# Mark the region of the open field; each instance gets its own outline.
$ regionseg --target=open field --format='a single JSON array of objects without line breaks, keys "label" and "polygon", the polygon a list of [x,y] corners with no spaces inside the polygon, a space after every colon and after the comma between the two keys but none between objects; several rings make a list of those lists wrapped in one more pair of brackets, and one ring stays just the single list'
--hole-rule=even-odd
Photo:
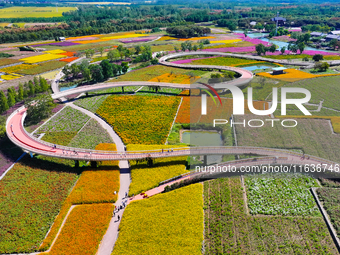
[{"label": "open field", "polygon": [[[297,119],[298,125],[294,128],[288,128],[282,127],[277,121],[272,128],[270,122],[266,123],[262,128],[252,128],[248,126],[244,127],[240,125],[236,125],[236,133],[239,146],[254,146],[274,148],[297,149],[302,150],[307,154],[321,157],[330,160],[339,161],[340,154],[337,148],[340,141],[340,136],[336,134],[331,134],[331,126],[329,120],[313,119]],[[244,118],[246,122],[250,119],[254,118],[253,115],[245,115],[244,117],[236,116],[234,121],[241,122]],[[261,119],[263,120],[269,117],[264,117],[256,116],[256,119]]]},{"label": "open field", "polygon": [[176,97],[156,96],[152,97],[144,96],[112,96],[108,97],[98,109],[97,113],[105,119],[108,123],[112,125],[114,129],[126,145],[127,144],[164,144],[170,129],[180,101],[180,98]]},{"label": "open field", "polygon": [[59,8],[51,7],[10,7],[8,8],[0,9],[0,14],[1,18],[28,18],[30,17],[35,18],[39,18],[39,17],[43,18],[58,17],[62,17],[62,13],[65,12],[71,11],[77,9],[74,7],[57,7]]},{"label": "open field", "polygon": [[73,173],[74,169],[65,165],[57,164],[35,158],[31,159],[28,155],[13,167],[0,182],[0,202],[2,210],[7,213],[1,213],[0,218],[0,233],[2,238],[0,240],[0,253],[27,253],[36,251],[52,224],[54,219],[57,215],[64,200],[67,196],[71,188],[77,179],[77,175]]},{"label": "open field", "polygon": [[294,217],[272,216],[264,216],[254,217],[247,215],[243,195],[244,191],[239,178],[223,178],[204,182],[204,204],[205,226],[205,254],[312,254],[337,254],[337,250],[329,233],[326,225],[321,217]]},{"label": "open field", "polygon": [[31,75],[35,75],[46,72],[64,67],[67,63],[66,62],[56,61],[49,61],[47,62],[42,64],[36,65],[34,65],[34,67],[27,69],[23,69],[18,71],[19,74]]},{"label": "open field", "polygon": [[144,254],[188,254],[197,255],[201,254],[202,243],[203,239],[202,184],[195,184],[163,194],[157,195],[148,199],[133,202],[127,206],[120,226],[119,236],[114,248],[112,255],[125,254],[135,255]]},{"label": "open field", "polygon": [[[146,161],[144,162],[140,162],[130,161],[131,169],[131,177],[132,181],[130,185],[129,192],[129,196],[133,196],[158,186],[160,182],[171,178],[187,172],[186,167],[186,157],[177,157],[173,158],[165,158],[155,159],[152,166],[148,166]],[[167,145],[138,145],[130,144],[126,146],[128,151],[148,150],[159,149],[163,149],[166,151],[170,148],[182,147],[181,146]]]}]

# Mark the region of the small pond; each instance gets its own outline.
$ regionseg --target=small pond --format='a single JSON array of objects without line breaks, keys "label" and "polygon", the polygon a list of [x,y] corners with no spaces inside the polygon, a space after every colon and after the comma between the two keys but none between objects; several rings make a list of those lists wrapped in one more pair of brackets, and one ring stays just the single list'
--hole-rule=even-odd
[{"label": "small pond", "polygon": [[[220,133],[211,131],[184,131],[182,134],[182,142],[185,143],[198,146],[221,146],[223,145],[223,141]],[[222,162],[222,155],[209,155],[207,158],[207,165],[211,164],[218,163]]]},{"label": "small pond", "polygon": [[59,87],[59,90],[60,92],[75,88],[78,86],[77,84],[72,86],[66,87]]},{"label": "small pond", "polygon": [[272,68],[275,66],[261,65],[253,65],[251,66],[241,67],[239,68],[245,69],[249,71],[253,71],[259,69],[265,69]]}]

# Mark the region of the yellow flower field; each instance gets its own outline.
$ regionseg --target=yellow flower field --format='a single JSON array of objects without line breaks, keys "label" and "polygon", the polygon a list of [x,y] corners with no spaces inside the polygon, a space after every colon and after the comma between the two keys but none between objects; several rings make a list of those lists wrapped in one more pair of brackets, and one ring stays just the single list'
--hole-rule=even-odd
[{"label": "yellow flower field", "polygon": [[11,73],[9,74],[14,73],[15,73],[22,70],[27,70],[38,66],[39,65],[21,64],[19,65],[17,65],[4,68],[0,69],[0,72]]},{"label": "yellow flower field", "polygon": [[298,70],[294,69],[285,69],[284,72],[286,73],[278,75],[273,75],[270,73],[265,72],[257,73],[257,75],[270,78],[277,79],[284,81],[292,82],[307,79],[320,77],[327,76],[331,76],[340,75],[338,74],[328,74],[316,75]]},{"label": "yellow flower field", "polygon": [[229,44],[239,42],[243,40],[239,39],[231,39],[229,40],[223,40],[209,41],[212,43],[222,43]]},{"label": "yellow flower field", "polygon": [[202,184],[198,183],[175,190],[164,194],[160,194],[147,199],[133,202],[126,208],[119,227],[119,236],[116,242],[112,255],[119,255],[162,254],[183,255],[181,254],[202,255],[203,229],[203,200],[202,196],[203,190]]},{"label": "yellow flower field", "polygon": [[[146,162],[138,163],[134,161],[130,161],[131,169],[131,177],[132,181],[129,190],[129,196],[135,195],[153,188],[158,186],[160,182],[179,175],[188,172],[185,165],[186,163],[186,157],[175,157],[173,158],[162,158],[154,160],[154,166],[148,167]],[[134,144],[130,144],[126,146],[128,151],[150,150],[158,150],[163,149],[166,151],[171,148],[179,148],[184,146],[164,145],[148,145]]]},{"label": "yellow flower field", "polygon": [[66,56],[59,54],[44,54],[42,55],[29,57],[21,59],[20,60],[27,63],[37,63],[51,60],[63,58]]},{"label": "yellow flower field", "polygon": [[4,80],[8,80],[6,81],[16,79],[22,77],[21,75],[16,74],[13,73],[8,75],[3,75],[0,77]]},{"label": "yellow flower field", "polygon": [[[95,169],[86,171],[83,172],[80,177],[74,188],[65,201],[61,209],[59,214],[55,220],[50,231],[40,247],[40,251],[48,249],[56,235],[64,219],[72,204],[94,204],[98,203],[107,202],[114,203],[117,199],[120,184],[119,179],[120,172],[118,166],[102,166]],[[99,144],[95,149],[101,148],[106,145]],[[114,195],[114,191],[118,191],[116,195]],[[106,150],[109,150],[108,146]]]},{"label": "yellow flower field", "polygon": [[206,36],[204,37],[196,37],[184,39],[179,39],[179,41],[195,41],[205,39],[213,39],[217,37],[210,36]]},{"label": "yellow flower field", "polygon": [[82,255],[90,255],[95,254],[102,238],[106,231],[111,219],[113,211],[113,204],[93,204],[91,205],[86,205],[76,206],[69,215],[64,226],[50,252],[42,254],[57,255],[63,254]]},{"label": "yellow flower field", "polygon": [[150,36],[147,34],[128,34],[124,35],[117,35],[106,37],[100,38],[103,39],[108,40],[121,39],[130,38],[137,37],[141,37]]},{"label": "yellow flower field", "polygon": [[163,82],[174,83],[187,84],[191,84],[193,83],[201,77],[199,76],[195,76],[189,77],[191,76],[181,74],[177,74],[165,73],[150,80],[148,81],[155,82]]},{"label": "yellow flower field", "polygon": [[168,36],[163,36],[156,41],[158,41],[171,40],[175,40],[179,38]]},{"label": "yellow flower field", "polygon": [[66,53],[66,51],[58,49],[56,49],[54,50],[44,51],[44,53],[57,54]]},{"label": "yellow flower field", "polygon": [[62,17],[62,13],[74,10],[76,10],[76,7],[58,7],[58,12],[57,12],[55,7],[8,7],[10,8],[6,8],[0,9],[0,17],[3,18],[27,18],[31,17],[35,18],[39,18]]}]

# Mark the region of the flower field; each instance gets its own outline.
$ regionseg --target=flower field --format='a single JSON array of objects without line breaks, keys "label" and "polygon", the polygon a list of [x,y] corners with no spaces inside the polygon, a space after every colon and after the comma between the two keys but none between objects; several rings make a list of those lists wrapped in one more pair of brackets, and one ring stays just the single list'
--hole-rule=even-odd
[{"label": "flower field", "polygon": [[64,226],[50,252],[43,254],[56,255],[64,254],[81,255],[90,255],[95,254],[102,238],[105,233],[111,219],[113,208],[113,204],[93,204],[91,205],[86,205],[76,206],[69,215]]},{"label": "flower field", "polygon": [[195,41],[207,39],[213,39],[217,37],[211,36],[206,36],[204,37],[195,37],[184,39],[177,39],[180,41]]},{"label": "flower field", "polygon": [[329,233],[325,223],[321,217],[304,217],[266,216],[254,217],[247,214],[245,210],[245,205],[243,197],[244,190],[239,178],[223,178],[204,182],[204,206],[205,228],[204,253],[207,254],[306,254],[337,254],[337,250]]},{"label": "flower field", "polygon": [[1,79],[5,80],[6,81],[16,79],[22,77],[21,75],[12,73],[12,74],[5,75],[1,75]]},{"label": "flower field", "polygon": [[319,188],[316,190],[320,201],[322,202],[322,205],[327,212],[328,215],[331,221],[333,226],[337,233],[338,237],[340,236],[340,220],[339,222],[340,215],[339,206],[340,198],[340,194],[339,189],[331,188]]},{"label": "flower field", "polygon": [[64,67],[66,64],[65,62],[61,62],[53,60],[40,64],[36,65],[36,64],[31,65],[32,67],[30,68],[22,69],[18,71],[19,74],[32,75],[34,75],[46,72]]},{"label": "flower field", "polygon": [[226,40],[217,40],[211,41],[212,44],[219,43],[230,44],[242,41],[241,39],[230,39]]},{"label": "flower field", "polygon": [[[91,170],[84,171],[81,175],[78,181],[70,194],[64,202],[60,211],[60,212],[56,218],[50,231],[39,248],[42,251],[47,250],[52,243],[54,239],[57,234],[60,227],[72,204],[99,204],[103,202],[108,202],[113,203],[117,200],[118,192],[115,196],[113,191],[118,191],[120,186],[119,182],[119,178],[120,172],[118,167],[113,165],[114,166],[104,166]],[[105,145],[98,145],[95,149],[99,149],[105,146],[106,150],[115,149],[115,146],[110,148]]]},{"label": "flower field", "polygon": [[79,58],[77,57],[68,57],[70,58],[59,59],[59,61],[61,61],[69,63]]},{"label": "flower field", "polygon": [[193,83],[201,77],[197,76],[190,76],[182,74],[177,74],[165,73],[150,80],[148,81],[157,82],[163,82],[174,83],[187,84],[191,84]]},{"label": "flower field", "polygon": [[59,59],[64,57],[63,55],[59,54],[41,54],[43,55],[33,56],[21,59],[20,60],[26,63],[30,63],[28,64],[43,62],[51,60]]},{"label": "flower field", "polygon": [[248,207],[252,215],[260,214],[269,215],[290,215],[295,216],[299,215],[310,216],[320,216],[319,210],[312,195],[309,190],[312,187],[317,187],[319,186],[315,179],[306,176],[296,175],[281,175],[275,174],[275,176],[266,176],[260,175],[248,176],[245,178],[245,182],[247,189],[247,193]]},{"label": "flower field", "polygon": [[255,74],[257,75],[269,78],[277,79],[285,81],[292,82],[307,79],[321,77],[327,76],[331,76],[340,75],[338,74],[328,74],[316,75],[298,70],[294,69],[285,69],[284,71],[285,73],[284,74],[274,75],[271,74],[266,72],[262,72]]},{"label": "flower field", "polygon": [[59,132],[46,132],[42,139],[44,141],[52,143],[56,143],[59,145],[67,146],[70,142],[77,134],[77,132],[75,131],[63,131]]},{"label": "flower field", "polygon": [[[71,167],[65,166],[26,156],[9,171],[0,183],[0,201],[2,213],[0,215],[0,253],[30,253],[36,251],[44,238],[54,219],[57,215],[63,202],[77,178]],[[59,169],[64,171],[55,171]]]},{"label": "flower field", "polygon": [[166,36],[162,36],[161,38],[156,41],[163,41],[172,40],[176,40],[177,38],[176,37]]},{"label": "flower field", "polygon": [[79,131],[89,119],[89,117],[81,112],[74,109],[70,107],[66,107],[61,111],[48,122],[38,130],[40,133],[47,132],[57,132],[66,131],[70,132],[75,131]]},{"label": "flower field", "polygon": [[267,63],[262,61],[257,61],[245,59],[228,57],[213,57],[215,58],[211,58],[201,59],[195,60],[190,63],[195,64],[213,65],[230,66],[236,66],[250,64],[254,64],[262,63],[260,64]]},{"label": "flower field", "polygon": [[5,66],[14,64],[20,62],[20,61],[16,59],[2,58],[0,63],[0,66]]},{"label": "flower field", "polygon": [[15,6],[17,7],[11,7],[0,9],[0,16],[3,18],[46,18],[57,17],[61,17],[63,12],[67,12],[69,11],[76,10],[76,8],[74,7],[58,7],[58,12],[57,12],[55,7],[19,7]]},{"label": "flower field", "polygon": [[[95,148],[96,150],[111,151],[117,151],[116,146],[115,144],[111,143],[99,143]],[[98,165],[103,166],[119,166],[119,161],[103,161],[98,163],[100,164]]]},{"label": "flower field", "polygon": [[[154,160],[154,164],[152,167],[148,167],[146,162],[138,163],[130,160],[131,170],[131,177],[132,181],[129,190],[129,196],[133,196],[158,186],[160,182],[171,178],[187,172],[186,167],[186,157],[176,157],[172,158],[162,158]],[[182,147],[183,146],[165,145],[144,145],[130,144],[126,146],[128,151],[148,150],[159,149],[163,149],[166,151],[170,148]]]},{"label": "flower field", "polygon": [[133,255],[146,254],[201,254],[202,243],[203,239],[203,216],[202,209],[203,205],[202,196],[202,184],[195,184],[172,191],[129,204],[124,213],[120,226],[119,237],[115,245],[112,255],[125,254]]},{"label": "flower field", "polygon": [[35,67],[39,65],[22,64],[18,64],[20,65],[16,65],[0,69],[0,72],[3,72],[11,74],[11,73],[15,73],[19,72],[23,70],[27,70]]},{"label": "flower field", "polygon": [[125,144],[164,144],[170,129],[178,107],[181,98],[176,97],[156,96],[151,97],[147,96],[110,96],[102,104],[96,112],[105,119],[108,123],[112,125],[114,129],[122,139]]},{"label": "flower field", "polygon": [[79,148],[91,149],[95,149],[97,145],[101,144],[102,143],[111,143],[113,142],[110,136],[104,128],[94,119],[90,119],[82,129],[73,138],[68,144],[69,146]]}]

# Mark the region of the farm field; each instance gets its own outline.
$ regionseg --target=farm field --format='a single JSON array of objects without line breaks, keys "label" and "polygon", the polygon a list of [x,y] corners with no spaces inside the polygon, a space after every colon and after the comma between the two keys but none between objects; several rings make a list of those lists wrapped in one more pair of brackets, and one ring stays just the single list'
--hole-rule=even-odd
[{"label": "farm field", "polygon": [[137,254],[155,254],[159,253],[178,254],[178,250],[183,254],[201,254],[202,243],[203,239],[203,217],[202,184],[195,184],[163,194],[157,195],[148,199],[133,202],[127,206],[120,224],[120,230],[119,237],[116,242],[112,255],[125,254],[128,249],[130,255]]},{"label": "farm field", "polygon": [[255,254],[337,254],[337,250],[329,233],[326,225],[321,217],[299,217],[277,216],[251,216],[246,213],[245,203],[243,197],[243,190],[241,182],[239,178],[223,178],[204,182],[204,206],[205,228],[205,254],[224,254],[222,253],[244,254],[248,253]]},{"label": "farm field", "polygon": [[77,174],[74,173],[74,169],[65,165],[61,165],[38,159],[32,159],[27,155],[18,163],[14,167],[0,182],[0,202],[2,210],[6,211],[6,214],[1,214],[0,219],[0,232],[2,237],[0,240],[0,253],[27,253],[37,251],[41,243],[52,224],[54,219],[58,214],[64,200],[67,196],[77,179]]},{"label": "farm field", "polygon": [[[163,158],[155,159],[152,166],[148,166],[147,162],[142,162],[130,161],[131,169],[131,179],[132,179],[129,190],[129,196],[133,196],[158,186],[160,182],[171,178],[187,172],[186,167],[186,157],[176,157],[172,158]],[[150,150],[159,149],[163,149],[166,151],[170,148],[182,147],[181,146],[167,145],[140,145],[128,144],[127,147],[127,151]]]},{"label": "farm field", "polygon": [[322,202],[322,205],[326,211],[335,230],[336,230],[338,237],[340,236],[340,230],[339,211],[340,193],[339,189],[322,187],[323,188],[319,188],[316,190],[320,201]]},{"label": "farm field", "polygon": [[[245,127],[238,127],[236,124],[236,134],[239,146],[254,146],[274,148],[295,149],[303,150],[307,154],[312,155],[331,160],[338,161],[339,157],[339,153],[337,149],[337,145],[340,141],[340,136],[331,133],[331,128],[328,120],[316,119],[298,119],[298,124],[294,129],[282,127],[279,123],[273,127],[270,125],[265,125],[261,128],[254,129],[247,126]],[[239,122],[245,120],[247,121],[253,117],[253,115],[246,115],[243,117],[235,116],[235,121]],[[256,116],[257,119],[267,119],[264,117]]]},{"label": "farm field", "polygon": [[164,144],[168,135],[180,101],[180,98],[176,97],[156,96],[152,97],[144,96],[109,96],[98,109],[96,113],[103,117],[108,123],[112,125],[114,129],[121,138],[125,144]]},{"label": "farm field", "polygon": [[76,10],[76,8],[74,7],[58,7],[58,13],[55,7],[10,7],[8,8],[0,9],[0,14],[1,18],[30,18],[28,17],[36,18],[40,17],[42,18],[61,17],[63,12],[67,12],[69,11]]}]

